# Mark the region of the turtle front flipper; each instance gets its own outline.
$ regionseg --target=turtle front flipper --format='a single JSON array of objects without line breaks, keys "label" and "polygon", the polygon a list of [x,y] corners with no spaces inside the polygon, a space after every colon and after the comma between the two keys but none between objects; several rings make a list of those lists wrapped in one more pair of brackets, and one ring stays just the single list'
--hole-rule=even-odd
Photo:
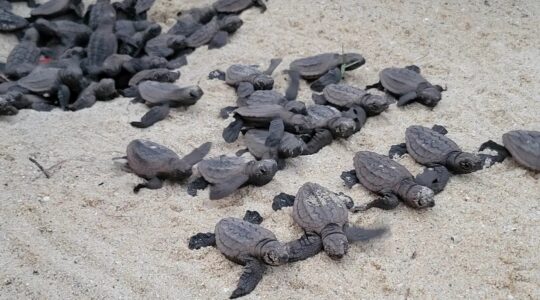
[{"label": "turtle front flipper", "polygon": [[134,187],[133,191],[135,192],[133,193],[138,193],[142,188],[153,189],[158,189],[162,188],[163,184],[163,181],[157,177],[153,177],[142,184],[138,184],[138,185]]},{"label": "turtle front flipper", "polygon": [[252,257],[247,256],[249,257],[241,258],[240,259],[244,264],[245,262],[244,271],[239,280],[237,287],[233,292],[229,298],[232,299],[240,297],[248,294],[254,290],[262,278],[266,267],[262,262]]},{"label": "turtle front flipper", "polygon": [[433,190],[434,193],[436,194],[440,192],[444,189],[448,182],[450,178],[451,174],[447,168],[443,166],[436,166],[430,167],[425,168],[423,172],[415,177],[415,182],[419,184],[427,187]]},{"label": "turtle front flipper", "polygon": [[326,86],[330,85],[331,84],[336,84],[340,82],[342,77],[342,73],[340,69],[339,68],[335,68],[331,70],[330,70],[325,74],[318,79],[313,82],[310,86],[311,90],[318,92],[322,92]]},{"label": "turtle front flipper", "polygon": [[271,148],[277,148],[280,144],[285,132],[284,129],[284,123],[282,119],[275,119],[270,122],[269,129],[269,133],[265,141],[265,146]]},{"label": "turtle front flipper", "polygon": [[352,211],[354,212],[365,211],[371,208],[379,208],[385,210],[391,210],[397,207],[398,206],[400,201],[398,197],[394,194],[390,192],[385,192],[382,197],[376,199],[364,205],[358,206],[353,208]]},{"label": "turtle front flipper", "polygon": [[352,170],[348,171],[344,171],[340,176],[340,177],[344,182],[344,183],[348,188],[352,188],[355,184],[359,183],[359,181],[355,170]]},{"label": "turtle front flipper", "polygon": [[210,186],[210,191],[209,196],[210,200],[216,200],[224,198],[228,196],[244,184],[249,180],[248,176],[243,174],[239,174],[241,175],[234,176],[223,182],[217,183]]},{"label": "turtle front flipper", "polygon": [[417,97],[417,95],[416,91],[412,91],[400,96],[400,97],[397,103],[397,105],[398,107],[406,105],[411,103],[415,101]]},{"label": "turtle front flipper", "polygon": [[323,245],[321,237],[317,234],[305,233],[302,237],[296,240],[291,241],[285,244],[287,249],[288,255],[288,262],[295,262],[307,259],[314,256],[323,250]]},{"label": "turtle front flipper", "polygon": [[66,110],[68,107],[71,95],[71,93],[69,89],[66,85],[62,84],[58,87],[57,95],[59,104],[59,106],[64,110]]},{"label": "turtle front flipper", "polygon": [[255,88],[252,83],[248,82],[240,82],[237,87],[236,92],[238,97],[242,98],[246,98],[250,96],[255,90]]},{"label": "turtle front flipper", "polygon": [[273,58],[275,59],[271,59],[270,63],[267,69],[268,70],[266,70],[262,72],[263,74],[271,76],[277,67],[281,64],[282,60],[281,58]]},{"label": "turtle front flipper", "polygon": [[243,126],[244,126],[244,122],[239,118],[235,118],[235,121],[231,122],[223,131],[222,136],[227,143],[232,143],[237,140],[238,137]]},{"label": "turtle front flipper", "polygon": [[496,163],[500,163],[504,161],[508,157],[512,155],[509,152],[504,146],[497,143],[491,140],[490,140],[480,145],[479,151],[484,151],[482,150],[488,149],[496,152],[498,154],[494,155],[482,154],[478,154],[482,160],[485,167],[489,167]]},{"label": "turtle front flipper", "polygon": [[193,197],[197,195],[197,191],[199,190],[203,190],[210,184],[202,177],[198,177],[193,180],[192,180],[188,183],[187,190],[188,195],[189,195]]},{"label": "turtle front flipper", "polygon": [[410,66],[405,66],[404,68],[415,72],[419,74],[421,73],[421,70],[419,66],[415,65],[408,65]]},{"label": "turtle front flipper", "polygon": [[135,121],[130,123],[133,127],[142,128],[147,128],[160,121],[163,120],[169,115],[170,109],[168,104],[164,105],[156,106],[152,108],[142,117],[140,122]]},{"label": "turtle front flipper", "polygon": [[400,157],[407,153],[408,152],[407,150],[406,143],[400,143],[402,144],[393,145],[390,147],[389,154],[389,158],[393,159],[396,155],[399,157]]},{"label": "turtle front flipper", "polygon": [[229,33],[225,31],[221,30],[217,32],[209,43],[208,45],[208,49],[217,49],[221,48],[227,44],[229,39]]},{"label": "turtle front flipper", "polygon": [[369,229],[353,226],[349,226],[348,224],[344,226],[344,233],[347,238],[348,242],[351,243],[359,241],[365,241],[376,238],[382,237],[388,230],[388,228],[384,227],[377,228],[373,229]]},{"label": "turtle front flipper", "polygon": [[289,76],[289,84],[286,90],[285,95],[286,99],[290,101],[296,99],[298,94],[300,82],[300,73],[297,71],[292,70],[288,70],[287,72]]}]

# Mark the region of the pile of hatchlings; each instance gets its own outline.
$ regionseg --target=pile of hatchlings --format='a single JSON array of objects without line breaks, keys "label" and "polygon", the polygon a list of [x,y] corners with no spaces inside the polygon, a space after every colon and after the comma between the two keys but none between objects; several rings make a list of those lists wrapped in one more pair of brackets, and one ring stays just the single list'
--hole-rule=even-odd
[{"label": "pile of hatchlings", "polygon": [[[176,70],[187,63],[186,57],[198,47],[221,48],[243,23],[238,14],[255,5],[264,12],[267,6],[263,0],[218,0],[211,6],[192,9],[178,13],[177,23],[164,34],[160,25],[147,19],[147,13],[155,0],[127,0],[113,3],[109,0],[98,0],[86,10],[80,0],[54,0],[38,5],[33,1],[26,1],[32,9],[29,18],[24,18],[11,12],[11,1],[0,0],[0,31],[16,34],[21,39],[2,66],[0,89],[0,115],[14,115],[21,109],[48,111],[57,108],[74,111],[90,107],[97,101],[107,101],[122,95],[147,105],[151,109],[138,121],[130,122],[133,127],[145,128],[165,119],[174,107],[194,105],[204,94],[199,86],[179,86],[174,83],[181,75]],[[397,100],[397,106],[412,104],[436,107],[446,89],[428,82],[417,65],[383,68],[377,83],[361,88],[341,82],[346,72],[360,68],[366,61],[360,53],[324,53],[294,60],[286,71],[290,80],[284,94],[274,89],[273,73],[282,59],[272,59],[265,71],[253,65],[237,64],[209,73],[208,80],[221,80],[236,90],[236,106],[223,107],[219,114],[220,118],[231,118],[230,124],[223,130],[222,137],[228,143],[235,142],[242,133],[245,147],[234,154],[207,158],[212,143],[205,143],[183,157],[166,147],[148,140],[137,139],[127,145],[125,169],[145,179],[132,190],[161,189],[164,179],[186,184],[190,196],[208,187],[210,200],[224,199],[246,185],[262,186],[270,182],[278,171],[286,167],[285,160],[303,155],[313,155],[336,139],[347,139],[360,130],[368,119],[382,113]],[[293,205],[292,218],[306,233],[297,240],[281,243],[270,230],[258,225],[264,220],[256,211],[247,211],[243,220],[231,217],[218,221],[213,233],[198,233],[189,240],[190,250],[213,245],[227,258],[244,266],[244,272],[230,298],[243,296],[254,290],[268,265],[276,266],[309,258],[324,250],[332,259],[341,259],[347,252],[349,243],[382,237],[388,228],[361,228],[348,224],[348,214],[375,208],[390,210],[402,203],[414,209],[423,209],[435,206],[435,195],[443,190],[452,175],[471,173],[490,166],[510,156],[523,167],[540,173],[540,131],[512,130],[502,136],[503,146],[491,140],[479,146],[479,151],[490,149],[492,154],[464,153],[440,124],[432,127],[412,126],[406,129],[404,143],[392,146],[386,155],[364,150],[355,153],[352,171],[344,171],[340,177],[348,188],[358,183],[380,197],[366,203],[356,205],[351,198],[342,193],[335,193],[318,184],[309,182],[301,186],[296,196],[280,193],[273,199],[272,208],[276,210]],[[415,176],[393,159],[406,153],[424,167],[424,171]],[[313,92],[310,106],[297,98],[301,79],[308,81]],[[251,159],[243,157],[249,151]],[[381,91],[373,94],[369,90]]]}]

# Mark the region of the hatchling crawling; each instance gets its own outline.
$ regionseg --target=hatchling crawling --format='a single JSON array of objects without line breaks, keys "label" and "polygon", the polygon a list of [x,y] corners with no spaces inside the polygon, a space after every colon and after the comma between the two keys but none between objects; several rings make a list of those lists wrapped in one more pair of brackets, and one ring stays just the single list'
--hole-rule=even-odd
[{"label": "hatchling crawling", "polygon": [[330,84],[325,87],[322,94],[313,94],[313,100],[318,104],[329,104],[337,107],[341,109],[353,107],[357,105],[363,108],[367,114],[371,116],[379,114],[388,108],[389,104],[385,97],[378,95],[374,95],[369,93],[364,90],[345,84]]},{"label": "hatchling crawling", "polygon": [[217,13],[232,13],[237,14],[245,10],[254,5],[261,7],[261,13],[267,10],[266,4],[264,0],[217,0],[213,5],[213,7]]},{"label": "hatchling crawling", "polygon": [[375,88],[385,91],[397,97],[398,101],[397,106],[403,106],[415,101],[429,107],[435,107],[442,98],[441,92],[445,90],[440,85],[433,85],[426,80],[420,73],[420,67],[412,65],[404,68],[387,68],[382,70],[379,74],[380,81],[377,83],[366,87],[366,89]]},{"label": "hatchling crawling", "polygon": [[482,169],[483,165],[483,160],[478,156],[471,153],[463,152],[459,146],[444,134],[448,133],[444,127],[436,125],[431,129],[426,127],[415,125],[407,128],[405,134],[407,142],[399,145],[392,146],[389,154],[390,158],[396,155],[402,155],[407,153],[420,164],[424,165],[428,168],[416,177],[416,182],[422,185],[429,187],[436,193],[442,191],[447,183],[451,174],[467,174]]},{"label": "hatchling crawling", "polygon": [[283,94],[275,90],[257,90],[245,98],[239,96],[236,102],[237,106],[228,106],[224,108],[220,111],[220,116],[226,119],[229,115],[232,112],[239,107],[246,106],[269,105],[279,105],[284,107],[288,110],[294,113],[301,114],[306,114],[306,107],[304,102],[298,101],[291,101],[287,100]]},{"label": "hatchling crawling", "polygon": [[160,189],[163,184],[163,180],[167,179],[175,181],[180,181],[188,178],[192,173],[192,167],[203,159],[209,152],[211,147],[211,143],[205,143],[188,154],[181,158],[172,150],[162,145],[146,140],[136,139],[129,143],[127,147],[127,167],[133,172],[139,176],[147,180],[145,183],[136,185],[133,192],[137,193],[141,188],[156,189]]},{"label": "hatchling crawling", "polygon": [[504,147],[490,140],[480,146],[480,151],[486,149],[490,149],[497,152],[497,156],[489,156],[492,162],[502,162],[506,157],[511,156],[515,159],[518,164],[536,172],[540,172],[540,131],[524,130],[515,130],[504,133],[502,139]]},{"label": "hatchling crawling", "polygon": [[[363,120],[359,123],[355,118],[341,112],[332,106],[322,105],[312,105],[307,108],[307,115],[308,115],[311,128],[316,129],[328,129],[335,138],[347,138],[360,130],[360,126],[365,122],[365,112]],[[359,110],[363,110],[360,107]]]},{"label": "hatchling crawling", "polygon": [[359,151],[354,157],[354,162],[355,170],[347,172],[343,172],[341,176],[347,186],[351,187],[358,182],[367,189],[382,196],[383,197],[370,202],[365,205],[354,208],[357,211],[366,210],[375,207],[387,210],[397,207],[401,199],[405,204],[413,208],[421,209],[434,206],[434,192],[429,188],[416,183],[414,177],[404,166],[385,156],[369,151]]},{"label": "hatchling crawling", "polygon": [[247,184],[258,186],[262,186],[270,182],[278,170],[276,161],[271,159],[266,159],[258,161],[252,160],[248,160],[242,157],[230,156],[223,155],[216,158],[210,159],[206,159],[198,163],[195,167],[194,179],[190,181],[188,188],[188,194],[194,196],[197,194],[197,190],[206,188],[210,184],[209,199],[215,200],[227,197],[239,188]]},{"label": "hatchling crawling", "polygon": [[278,167],[282,169],[284,165],[284,159],[289,158],[296,157],[302,154],[306,145],[303,140],[288,132],[284,132],[279,142],[273,144],[268,142],[270,135],[270,131],[258,129],[250,129],[245,133],[244,138],[247,149],[256,159],[273,159],[278,163]]}]

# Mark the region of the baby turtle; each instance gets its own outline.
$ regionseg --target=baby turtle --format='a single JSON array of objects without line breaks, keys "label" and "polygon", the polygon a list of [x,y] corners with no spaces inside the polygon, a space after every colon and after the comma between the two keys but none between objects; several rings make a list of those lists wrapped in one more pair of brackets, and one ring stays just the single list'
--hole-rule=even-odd
[{"label": "baby turtle", "polygon": [[188,193],[193,196],[197,195],[197,190],[203,189],[210,183],[210,188],[209,199],[214,200],[224,198],[231,194],[237,189],[247,184],[258,186],[262,186],[270,182],[273,178],[278,169],[276,161],[272,160],[249,161],[241,157],[223,155],[216,158],[210,159],[206,159],[197,164],[196,169],[197,178],[191,181],[188,187]]},{"label": "baby turtle", "polygon": [[284,107],[288,110],[294,113],[302,114],[306,114],[306,108],[304,103],[300,101],[290,101],[285,98],[283,94],[275,90],[256,90],[246,98],[239,97],[236,102],[238,106],[228,106],[224,108],[220,111],[220,116],[225,119],[228,118],[229,114],[239,107],[247,106],[268,105],[279,105]]},{"label": "baby turtle", "polygon": [[7,58],[5,69],[5,73],[9,78],[18,79],[27,75],[38,65],[41,53],[41,51],[36,45],[39,39],[39,32],[34,28],[28,28],[25,32],[24,36],[20,43],[14,47]]},{"label": "baby turtle", "polygon": [[434,206],[434,193],[430,188],[417,184],[412,175],[404,166],[385,156],[369,151],[359,151],[354,157],[354,162],[355,170],[342,173],[341,177],[349,188],[359,182],[367,189],[382,196],[383,197],[372,201],[365,205],[353,209],[356,211],[360,211],[375,207],[387,210],[397,207],[401,198],[409,207],[420,209]]},{"label": "baby turtle", "polygon": [[208,153],[212,144],[208,142],[195,149],[190,153],[181,158],[172,150],[159,144],[146,140],[136,139],[129,143],[127,147],[127,167],[137,175],[147,180],[145,183],[136,185],[133,192],[137,193],[141,188],[156,189],[160,189],[163,184],[163,180],[167,179],[175,181],[181,181],[192,175],[192,166],[201,161]]},{"label": "baby turtle", "polygon": [[287,132],[284,132],[279,142],[275,145],[268,143],[270,133],[268,130],[252,129],[246,132],[244,138],[247,149],[256,159],[273,159],[277,162],[281,170],[284,163],[283,159],[296,157],[302,154],[306,145],[302,139],[298,138],[294,135]]},{"label": "baby turtle", "polygon": [[152,56],[168,58],[175,54],[176,51],[184,49],[187,45],[185,36],[181,35],[161,34],[147,41],[145,47],[145,51],[148,55]]},{"label": "baby turtle", "polygon": [[76,101],[68,106],[69,109],[74,111],[79,110],[84,108],[88,108],[94,105],[97,100],[102,101],[114,99],[118,94],[115,87],[115,81],[109,78],[105,78],[97,82],[93,82],[80,93]]},{"label": "baby turtle", "polygon": [[214,8],[216,12],[221,13],[233,14],[237,14],[249,8],[254,5],[259,6],[261,10],[261,12],[265,12],[267,8],[264,0],[218,0],[213,4],[213,8]]},{"label": "baby turtle", "polygon": [[102,23],[111,23],[116,21],[116,12],[112,5],[110,0],[97,0],[94,4],[88,7],[88,24],[92,30],[96,30]]},{"label": "baby turtle", "polygon": [[81,0],[50,0],[32,9],[30,13],[32,17],[45,17],[49,18],[59,16],[68,13],[72,12],[80,18],[83,18],[84,4]]},{"label": "baby turtle", "polygon": [[150,81],[161,82],[172,83],[176,81],[180,76],[180,72],[175,72],[165,68],[158,68],[156,69],[144,70],[139,72],[132,77],[129,81],[129,86],[136,86],[140,83],[144,81]]},{"label": "baby turtle", "polygon": [[348,209],[345,202],[350,200],[325,188],[318,184],[309,182],[302,185],[297,194],[294,202],[292,215],[295,222],[306,231],[307,235],[315,235],[319,237],[319,243],[322,243],[325,252],[333,259],[340,259],[347,253],[349,244],[358,241],[364,241],[381,236],[386,230],[385,228],[367,229],[350,225],[348,221]]},{"label": "baby turtle", "polygon": [[361,89],[345,84],[330,84],[325,87],[322,95],[313,93],[313,99],[316,104],[328,104],[333,105],[341,109],[355,106],[359,106],[363,108],[367,114],[371,116],[379,114],[388,108],[389,104],[385,97],[371,94]]},{"label": "baby turtle", "polygon": [[49,21],[45,19],[40,18],[34,22],[34,27],[39,31],[40,35],[44,36],[48,36],[56,38],[60,40],[61,44],[67,48],[70,48],[78,46],[84,46],[87,44],[92,31],[88,26],[74,22],[66,20]]},{"label": "baby turtle", "polygon": [[415,125],[407,128],[405,133],[406,139],[406,143],[393,146],[389,153],[390,158],[396,155],[400,156],[407,153],[415,160],[419,163],[428,167],[424,172],[416,177],[416,182],[430,188],[436,193],[442,191],[447,183],[451,174],[467,174],[482,169],[483,165],[482,159],[478,156],[471,153],[463,152],[457,144],[449,138],[444,135],[448,132],[443,126],[436,125],[431,129],[426,127]]},{"label": "baby turtle", "polygon": [[135,101],[140,101],[145,103],[149,106],[152,106],[164,104],[168,104],[172,107],[186,106],[190,106],[196,103],[204,94],[202,90],[199,86],[186,86],[182,87],[172,83],[152,81],[144,81],[137,85],[137,93]]},{"label": "baby turtle", "polygon": [[226,83],[236,88],[238,97],[246,98],[256,90],[272,90],[274,83],[274,81],[271,75],[277,66],[281,63],[281,59],[271,59],[270,65],[266,71],[261,71],[255,66],[236,64],[233,65],[228,68],[225,73],[218,70],[212,72],[209,76],[210,79],[217,78],[227,81]]},{"label": "baby turtle", "polygon": [[426,80],[420,73],[420,68],[413,65],[402,68],[395,68],[395,67],[383,69],[379,74],[380,81],[377,83],[366,87],[366,90],[372,88],[376,88],[380,90],[388,92],[398,98],[397,106],[403,106],[415,101],[429,107],[435,107],[442,98],[441,92],[445,90],[439,85],[433,85]]},{"label": "baby turtle", "polygon": [[28,25],[28,21],[26,19],[15,14],[10,11],[3,8],[0,8],[0,32],[10,32],[17,31],[24,28]]},{"label": "baby turtle", "polygon": [[287,99],[292,100],[296,99],[299,84],[298,82],[300,77],[309,81],[313,81],[311,85],[311,89],[318,92],[322,91],[326,85],[339,82],[342,76],[342,72],[356,69],[365,64],[365,60],[362,55],[355,53],[347,53],[343,54],[333,53],[325,53],[295,60],[291,63],[288,71],[291,83],[286,93]]},{"label": "baby turtle", "polygon": [[540,131],[519,130],[515,130],[504,133],[502,138],[504,147],[490,140],[481,146],[479,150],[490,149],[496,151],[498,154],[494,157],[496,162],[501,162],[510,155],[521,165],[536,172],[540,172]]},{"label": "baby turtle", "polygon": [[98,26],[97,30],[92,33],[87,48],[87,58],[84,60],[82,65],[88,74],[93,77],[98,77],[103,72],[104,62],[108,57],[116,53],[118,49],[118,41],[113,31],[114,26],[114,22],[110,21],[105,21]]},{"label": "baby turtle", "polygon": [[313,128],[330,130],[333,136],[337,138],[347,138],[360,130],[356,121],[352,118],[346,116],[341,112],[332,106],[320,105],[312,105],[307,108],[307,113],[309,117],[309,122]]},{"label": "baby turtle", "polygon": [[[306,133],[311,132],[312,129],[307,116],[293,113],[282,106],[273,104],[275,105],[261,105],[240,107],[234,111],[234,121],[229,124],[224,130],[222,136],[227,143],[231,143],[237,140],[239,134],[244,127],[253,128],[269,128],[270,123],[274,120],[281,120],[284,124],[286,130],[290,132],[299,133]],[[277,133],[272,133],[272,129],[270,133],[273,137]]]}]

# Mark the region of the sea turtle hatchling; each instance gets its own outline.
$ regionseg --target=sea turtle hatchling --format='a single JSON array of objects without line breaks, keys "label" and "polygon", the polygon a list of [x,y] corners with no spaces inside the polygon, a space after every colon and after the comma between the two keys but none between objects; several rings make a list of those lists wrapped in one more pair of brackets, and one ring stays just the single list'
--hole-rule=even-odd
[{"label": "sea turtle hatchling", "polygon": [[446,185],[451,174],[465,174],[475,172],[483,168],[483,162],[482,158],[474,154],[462,151],[460,147],[452,140],[446,136],[447,130],[443,127],[439,125],[435,125],[432,129],[421,126],[415,125],[407,128],[405,134],[406,143],[392,146],[388,156],[392,158],[396,155],[400,156],[407,153],[417,162],[427,167],[422,174],[416,175],[416,182],[430,188],[436,193],[441,192]]},{"label": "sea turtle hatchling", "polygon": [[15,14],[12,12],[6,9],[2,8],[0,8],[0,32],[11,32],[20,30],[28,26],[28,21],[24,18]]},{"label": "sea turtle hatchling", "polygon": [[268,105],[279,105],[284,107],[288,110],[294,113],[301,114],[306,114],[306,106],[304,102],[294,100],[292,101],[287,100],[283,94],[275,90],[256,90],[246,98],[240,97],[239,96],[236,102],[237,106],[228,106],[223,108],[220,112],[220,116],[225,119],[228,118],[229,114],[239,107],[247,106]]},{"label": "sea turtle hatchling", "polygon": [[398,206],[400,199],[407,205],[413,208],[421,209],[434,206],[434,193],[430,188],[417,184],[412,175],[404,166],[385,156],[369,151],[360,151],[355,154],[354,159],[354,164],[355,170],[342,173],[341,177],[347,186],[351,187],[356,183],[360,183],[367,189],[382,196],[383,197],[373,200],[365,205],[354,208],[353,211],[360,211],[369,209],[373,207],[389,210]]},{"label": "sea turtle hatchling", "polygon": [[500,145],[491,140],[481,145],[480,150],[481,151],[485,149],[490,149],[497,152],[497,156],[489,156],[495,162],[502,162],[506,157],[511,156],[515,159],[518,164],[536,172],[540,172],[540,131],[524,130],[512,130],[502,135],[503,146]]},{"label": "sea turtle hatchling", "polygon": [[312,81],[311,85],[311,89],[320,93],[327,85],[334,83],[338,83],[343,76],[342,72],[353,70],[360,67],[365,64],[365,60],[363,56],[357,53],[347,53],[343,54],[333,53],[324,53],[321,54],[295,60],[291,62],[288,71],[290,78],[290,84],[286,93],[287,99],[292,100],[296,99],[298,92],[300,78]]},{"label": "sea turtle hatchling", "polygon": [[30,13],[32,17],[45,17],[49,18],[58,16],[73,12],[77,17],[82,18],[84,9],[84,4],[82,0],[50,0],[32,9]]},{"label": "sea turtle hatchling", "polygon": [[258,161],[252,160],[248,160],[242,157],[230,156],[222,155],[216,158],[202,160],[195,167],[195,177],[188,186],[188,194],[195,196],[198,190],[203,189],[210,184],[209,199],[214,200],[224,198],[231,194],[237,189],[247,184],[258,186],[262,186],[270,182],[278,170],[276,160],[267,159]]},{"label": "sea turtle hatchling", "polygon": [[172,71],[166,68],[159,68],[155,69],[144,70],[137,73],[130,79],[128,85],[131,86],[136,86],[140,83],[144,81],[148,81],[163,82],[172,83],[176,81],[180,76],[180,72],[176,71]]},{"label": "sea turtle hatchling", "polygon": [[127,166],[132,172],[146,180],[146,182],[135,186],[134,191],[136,194],[141,188],[156,189],[161,188],[165,179],[176,181],[180,181],[188,178],[192,173],[192,167],[203,159],[209,152],[211,147],[211,143],[207,142],[195,149],[190,153],[181,158],[172,150],[162,145],[147,140],[137,139],[130,142],[127,147],[127,156],[123,158],[127,159]]},{"label": "sea turtle hatchling", "polygon": [[400,107],[415,101],[429,107],[434,107],[438,104],[442,97],[441,93],[445,90],[440,85],[433,85],[426,80],[420,73],[420,67],[413,65],[402,68],[395,68],[395,67],[383,69],[379,74],[380,81],[375,84],[367,86],[366,90],[373,88],[388,92],[393,95],[399,98],[397,105]]},{"label": "sea turtle hatchling", "polygon": [[258,129],[250,129],[244,134],[244,139],[247,149],[256,159],[274,159],[278,164],[279,169],[282,169],[284,165],[284,159],[296,157],[302,154],[306,145],[303,140],[288,132],[284,132],[279,142],[279,143],[272,145],[267,142],[271,131]]},{"label": "sea turtle hatchling", "polygon": [[[335,138],[347,138],[360,130],[359,124],[363,124],[365,121],[365,111],[363,120],[360,122],[344,114],[332,106],[322,105],[312,105],[307,108],[307,114],[309,118],[309,123],[312,129],[328,129]],[[363,109],[357,108],[357,112]]]},{"label": "sea turtle hatchling", "polygon": [[365,110],[367,114],[371,116],[379,114],[388,108],[389,104],[386,98],[379,95],[374,95],[369,93],[364,90],[345,84],[330,84],[323,89],[322,94],[318,94],[314,93],[312,98],[316,104],[329,104],[337,107],[341,109],[345,108],[349,108],[356,105],[361,107]]},{"label": "sea turtle hatchling", "polygon": [[218,0],[213,4],[213,8],[214,8],[216,12],[221,13],[233,14],[237,14],[249,8],[254,5],[259,6],[261,10],[261,12],[265,12],[267,8],[264,0]]},{"label": "sea turtle hatchling", "polygon": [[75,102],[69,105],[68,108],[74,111],[79,110],[84,108],[88,108],[94,105],[96,101],[103,101],[110,100],[114,99],[118,95],[117,91],[115,87],[115,81],[110,78],[105,78],[97,82],[93,82],[80,93]]},{"label": "sea turtle hatchling", "polygon": [[118,40],[113,31],[114,25],[114,21],[112,20],[105,19],[91,35],[86,49],[87,56],[81,65],[86,72],[88,74],[93,77],[98,77],[103,72],[104,62],[108,57],[117,53],[118,47]]},{"label": "sea turtle hatchling", "polygon": [[348,221],[348,209],[345,201],[351,200],[339,194],[335,193],[316,183],[309,182],[302,185],[298,191],[294,202],[292,215],[295,222],[306,231],[306,235],[315,235],[319,237],[319,243],[322,243],[325,252],[333,259],[340,259],[347,253],[349,243],[360,241],[364,241],[381,236],[386,230],[386,228],[367,229],[350,225]]},{"label": "sea turtle hatchling", "polygon": [[34,28],[30,28],[25,31],[24,36],[19,44],[16,45],[11,51],[7,58],[5,69],[5,74],[12,79],[18,79],[27,75],[38,65],[41,53],[42,52],[37,45],[39,38],[39,32]]}]

